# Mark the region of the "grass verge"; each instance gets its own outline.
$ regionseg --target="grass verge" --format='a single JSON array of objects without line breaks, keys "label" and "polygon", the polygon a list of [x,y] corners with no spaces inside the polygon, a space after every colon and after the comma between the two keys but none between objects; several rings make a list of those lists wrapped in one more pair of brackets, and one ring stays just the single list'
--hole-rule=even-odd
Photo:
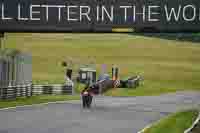
[{"label": "grass verge", "polygon": [[198,110],[186,110],[188,111],[183,111],[175,113],[164,119],[163,119],[151,127],[145,130],[144,133],[183,133],[186,129],[190,127],[197,117],[198,115]]},{"label": "grass verge", "polygon": [[17,98],[17,99],[12,101],[10,100],[0,101],[0,108],[14,107],[17,106],[29,105],[36,104],[51,102],[60,101],[75,100],[81,99],[79,97],[79,96],[62,95],[61,95],[43,95],[39,96],[33,96],[29,98]]}]

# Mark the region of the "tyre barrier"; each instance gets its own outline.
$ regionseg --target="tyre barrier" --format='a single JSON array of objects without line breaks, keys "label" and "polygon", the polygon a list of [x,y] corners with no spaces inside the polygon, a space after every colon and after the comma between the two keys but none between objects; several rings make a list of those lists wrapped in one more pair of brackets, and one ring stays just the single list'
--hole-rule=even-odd
[{"label": "tyre barrier", "polygon": [[9,100],[16,99],[18,97],[30,97],[36,95],[57,95],[61,94],[68,95],[74,95],[73,86],[69,85],[58,84],[48,85],[44,85],[26,84],[22,84],[24,85],[9,86],[5,87],[0,87],[0,99],[3,100]]},{"label": "tyre barrier", "polygon": [[16,99],[18,97],[30,97],[32,94],[32,84],[24,84],[22,85],[14,85],[12,86],[10,85],[6,87],[7,86],[0,87],[0,99]]},{"label": "tyre barrier", "polygon": [[46,94],[51,95],[56,94],[60,94],[73,95],[73,86],[69,85],[58,84],[54,84],[52,85],[33,85],[32,88],[32,95],[39,95]]}]

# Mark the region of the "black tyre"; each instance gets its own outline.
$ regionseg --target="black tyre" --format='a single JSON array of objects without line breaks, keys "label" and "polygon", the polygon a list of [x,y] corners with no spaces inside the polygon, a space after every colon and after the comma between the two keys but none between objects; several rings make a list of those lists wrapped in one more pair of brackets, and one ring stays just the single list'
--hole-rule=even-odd
[{"label": "black tyre", "polygon": [[83,108],[86,108],[87,106],[87,101],[86,96],[82,96],[82,104]]},{"label": "black tyre", "polygon": [[87,107],[90,108],[91,106],[93,97],[90,95],[87,97]]}]

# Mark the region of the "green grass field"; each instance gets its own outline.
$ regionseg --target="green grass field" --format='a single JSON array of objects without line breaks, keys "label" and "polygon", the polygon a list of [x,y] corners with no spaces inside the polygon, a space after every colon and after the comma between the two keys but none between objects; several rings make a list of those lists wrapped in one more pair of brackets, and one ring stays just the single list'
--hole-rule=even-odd
[{"label": "green grass field", "polygon": [[196,110],[186,110],[188,111],[184,111],[173,114],[168,117],[164,119],[163,119],[151,127],[145,130],[144,133],[182,133],[191,126],[193,122],[194,122],[198,115],[198,111]]},{"label": "green grass field", "polygon": [[39,34],[11,33],[5,35],[4,48],[14,48],[26,52],[31,53],[33,57],[33,81],[39,83],[49,82],[50,83],[64,83],[64,69],[61,65],[61,62],[67,59],[72,58],[75,63],[74,67],[78,67],[77,63],[83,64],[84,63],[91,63],[91,56],[95,62],[98,72],[100,69],[102,64],[107,64],[107,70],[110,74],[112,64],[117,64],[120,68],[120,78],[123,78],[134,75],[140,75],[144,77],[144,81],[140,87],[137,90],[119,89],[109,92],[109,94],[116,95],[150,95],[185,90],[200,90],[200,43],[196,43],[184,41],[170,40],[138,35],[122,34]]}]

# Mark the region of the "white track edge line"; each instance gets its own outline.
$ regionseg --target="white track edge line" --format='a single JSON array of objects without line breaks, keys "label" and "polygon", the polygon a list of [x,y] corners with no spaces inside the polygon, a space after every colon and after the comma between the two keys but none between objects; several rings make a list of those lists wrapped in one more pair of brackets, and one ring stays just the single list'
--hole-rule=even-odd
[{"label": "white track edge line", "polygon": [[37,104],[25,105],[12,107],[2,108],[1,107],[0,111],[13,109],[27,107],[35,106],[46,105],[51,104],[64,103],[76,102],[80,100],[70,100],[68,101],[60,101],[50,102]]}]

